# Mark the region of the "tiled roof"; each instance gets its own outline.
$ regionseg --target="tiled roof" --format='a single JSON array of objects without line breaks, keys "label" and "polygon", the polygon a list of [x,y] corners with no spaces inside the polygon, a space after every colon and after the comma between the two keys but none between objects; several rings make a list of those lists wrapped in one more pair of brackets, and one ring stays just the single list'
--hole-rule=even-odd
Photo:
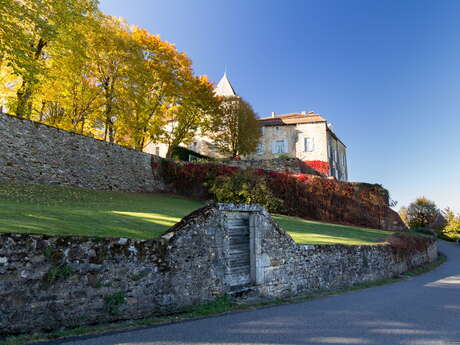
[{"label": "tiled roof", "polygon": [[259,121],[262,126],[275,126],[296,124],[307,123],[317,123],[326,122],[326,119],[317,114],[311,112],[307,114],[301,113],[292,113],[265,117],[259,118]]}]

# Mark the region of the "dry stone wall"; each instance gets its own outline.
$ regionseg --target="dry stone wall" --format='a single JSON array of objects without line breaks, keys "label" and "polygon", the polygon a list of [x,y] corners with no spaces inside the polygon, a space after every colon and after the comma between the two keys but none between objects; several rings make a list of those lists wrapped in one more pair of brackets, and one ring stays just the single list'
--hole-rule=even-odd
[{"label": "dry stone wall", "polygon": [[0,181],[5,181],[74,186],[89,189],[130,191],[143,192],[162,190],[162,185],[159,178],[152,176],[151,159],[159,159],[151,155],[106,142],[58,129],[35,122],[0,113]]},{"label": "dry stone wall", "polygon": [[272,159],[265,159],[253,160],[249,159],[239,160],[227,160],[222,162],[223,164],[231,166],[238,167],[244,169],[261,169],[274,171],[281,172],[287,172],[293,174],[308,174],[318,176],[323,176],[318,172],[310,167],[298,158],[276,158]]},{"label": "dry stone wall", "polygon": [[362,246],[326,245],[300,246],[272,220],[265,210],[255,205],[216,204],[207,206],[190,214],[160,237],[152,240],[112,239],[84,237],[68,237],[20,234],[0,234],[0,336],[37,331],[49,331],[66,327],[75,327],[119,320],[141,318],[156,313],[198,303],[205,303],[225,294],[237,296],[251,295],[270,298],[310,293],[319,290],[340,288],[362,282],[391,277],[419,265],[435,260],[437,255],[436,242],[427,240],[418,251],[402,252],[388,245]]}]

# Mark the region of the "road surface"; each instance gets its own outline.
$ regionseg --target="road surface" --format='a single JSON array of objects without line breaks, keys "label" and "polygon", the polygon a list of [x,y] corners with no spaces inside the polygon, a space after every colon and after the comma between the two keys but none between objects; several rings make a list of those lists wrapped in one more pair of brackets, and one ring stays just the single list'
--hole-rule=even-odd
[{"label": "road surface", "polygon": [[447,256],[447,262],[438,269],[411,279],[387,285],[342,294],[300,303],[258,309],[202,319],[107,334],[102,336],[68,339],[45,344],[81,345],[247,345],[327,344],[424,345],[445,345],[460,344],[460,247],[454,244],[442,242],[439,249]]}]

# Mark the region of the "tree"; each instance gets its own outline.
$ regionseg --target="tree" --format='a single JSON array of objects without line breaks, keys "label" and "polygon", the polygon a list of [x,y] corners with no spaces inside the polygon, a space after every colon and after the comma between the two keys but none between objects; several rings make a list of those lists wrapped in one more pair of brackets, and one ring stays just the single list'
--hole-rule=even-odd
[{"label": "tree", "polygon": [[[91,50],[91,46],[87,44],[84,50],[79,54],[74,54],[73,49],[69,49],[68,53],[63,53],[54,57],[48,61],[48,71],[36,91],[35,113],[38,115],[37,120],[63,129],[68,130],[82,134],[93,135],[93,127],[97,113],[99,113],[101,108],[102,94],[96,83],[92,69],[92,62],[89,56]],[[92,29],[86,25],[82,25],[74,29],[81,31],[81,36],[85,38],[85,43],[90,41],[86,39],[95,29],[99,24],[95,21]],[[60,111],[53,111],[60,108]]]},{"label": "tree", "polygon": [[233,97],[226,97],[222,100],[221,109],[221,116],[214,118],[212,126],[214,135],[212,137],[218,150],[224,153],[230,154],[232,158],[251,153],[255,151],[259,142],[261,135],[260,127],[255,113],[250,105],[240,97],[231,96]]},{"label": "tree", "polygon": [[67,43],[79,41],[75,34],[74,25],[86,21],[97,8],[97,0],[43,0],[39,1],[29,0],[0,0],[0,43],[2,47],[0,61],[7,61],[8,66],[12,68],[13,73],[22,79],[16,89],[15,114],[19,117],[30,117],[32,109],[32,99],[36,86],[41,78],[46,72],[46,63],[50,56],[58,54],[65,49]]},{"label": "tree", "polygon": [[185,77],[180,93],[172,101],[173,106],[168,109],[163,121],[156,122],[158,135],[152,140],[167,144],[168,148],[167,153],[168,158],[172,157],[173,149],[182,143],[187,144],[198,133],[202,135],[206,134],[209,130],[211,121],[217,117],[219,113],[219,100],[215,97],[212,84],[204,76],[195,77],[189,72]]},{"label": "tree", "polygon": [[433,223],[438,215],[439,211],[435,203],[424,197],[419,197],[414,202],[410,204],[407,210],[407,217],[408,223],[411,228],[426,227]]},{"label": "tree", "polygon": [[91,75],[100,91],[101,95],[101,110],[96,119],[99,124],[97,127],[101,128],[103,139],[112,142],[116,141],[118,122],[125,111],[124,107],[126,103],[124,101],[123,96],[127,94],[125,89],[130,87],[130,73],[137,72],[136,66],[142,63],[142,52],[132,38],[129,28],[123,21],[113,17],[105,16],[96,31],[91,33],[88,37],[91,50],[89,57],[91,61]]},{"label": "tree", "polygon": [[401,208],[400,206],[399,212],[398,212],[402,221],[403,221],[406,226],[409,226],[407,212],[408,214],[408,210],[407,207],[403,206]]},{"label": "tree", "polygon": [[129,88],[125,88],[124,118],[122,122],[123,130],[129,138],[129,146],[142,150],[149,139],[156,137],[160,137],[162,133],[160,126],[169,122],[171,115],[180,103],[188,96],[183,94],[189,90],[194,90],[194,86],[187,82],[193,77],[190,59],[183,53],[178,52],[174,45],[161,40],[159,36],[150,34],[145,30],[132,27],[132,37],[142,54],[143,58],[140,64],[131,64],[128,77]]}]

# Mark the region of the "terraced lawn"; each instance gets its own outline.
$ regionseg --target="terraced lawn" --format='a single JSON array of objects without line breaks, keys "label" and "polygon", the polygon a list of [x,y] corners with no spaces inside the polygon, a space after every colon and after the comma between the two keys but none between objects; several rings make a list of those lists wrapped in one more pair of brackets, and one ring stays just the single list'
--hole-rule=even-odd
[{"label": "terraced lawn", "polygon": [[272,216],[291,236],[298,244],[336,244],[338,243],[350,245],[367,244],[373,244],[385,242],[385,238],[392,232],[373,229],[332,224],[306,220],[300,218],[278,215]]},{"label": "terraced lawn", "polygon": [[78,235],[108,237],[153,238],[157,237],[187,214],[203,205],[199,202],[171,195],[143,193],[130,193],[103,191],[92,191],[74,188],[28,184],[6,183],[0,183],[0,232],[36,233],[54,235]]},{"label": "terraced lawn", "polygon": [[[187,214],[204,205],[200,202],[173,195],[146,193],[131,193],[100,191],[90,191],[76,188],[14,183],[0,183],[0,232],[33,233],[55,235],[75,235],[109,237],[122,237],[146,239],[157,237]],[[370,244],[384,241],[387,232],[379,230],[329,224],[304,220],[299,218],[275,215],[274,217],[290,234],[296,242],[303,244],[331,244],[335,243],[352,244]]]}]

